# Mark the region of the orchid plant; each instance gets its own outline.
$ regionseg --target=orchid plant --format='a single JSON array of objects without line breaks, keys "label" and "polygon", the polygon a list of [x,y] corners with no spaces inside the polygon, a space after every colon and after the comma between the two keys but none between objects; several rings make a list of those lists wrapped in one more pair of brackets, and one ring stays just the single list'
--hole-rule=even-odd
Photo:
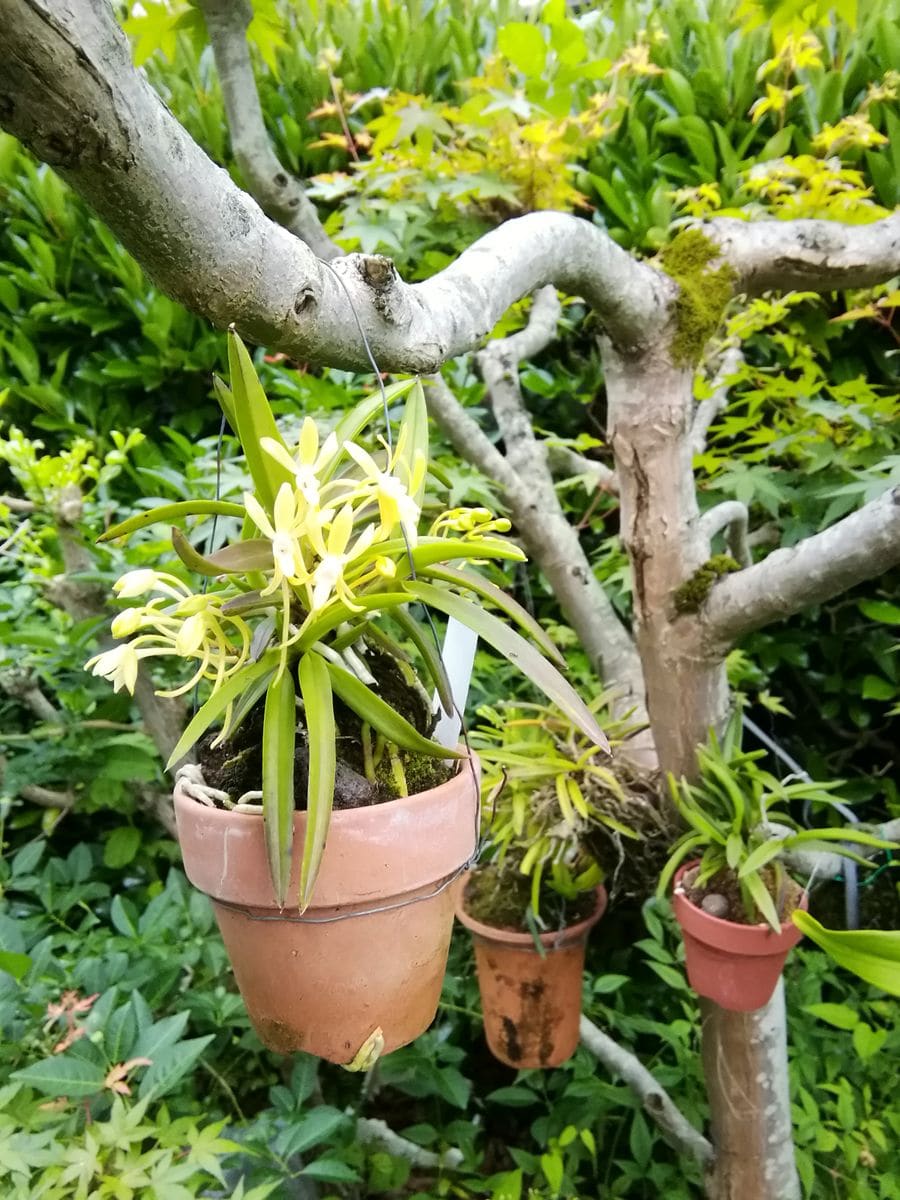
[{"label": "orchid plant", "polygon": [[[625,789],[594,739],[586,737],[581,727],[558,707],[520,702],[478,710],[482,720],[473,733],[473,744],[477,746],[482,765],[483,824],[499,869],[516,871],[529,879],[531,912],[539,924],[542,889],[548,889],[570,903],[581,894],[596,889],[604,874],[590,846],[590,835],[599,825],[619,836],[637,840],[641,836],[622,818],[628,809]],[[603,720],[604,728],[614,745],[629,731],[625,722],[608,717],[610,695],[602,692],[589,703],[590,710]]]},{"label": "orchid plant", "polygon": [[[337,762],[335,698],[358,717],[366,741],[375,736],[390,753],[399,794],[405,794],[402,752],[444,760],[466,757],[460,750],[438,744],[386,700],[365,661],[369,645],[391,654],[410,676],[410,655],[377,623],[388,616],[415,651],[439,704],[449,713],[454,702],[433,631],[412,616],[410,607],[422,606],[467,625],[535,682],[595,747],[607,742],[593,714],[549,660],[563,665],[558,651],[534,619],[497,586],[469,567],[480,560],[523,560],[522,551],[502,536],[509,524],[481,508],[444,510],[421,536],[420,522],[429,470],[428,419],[420,381],[404,380],[361,401],[323,441],[313,419],[305,418],[294,450],[284,442],[247,350],[233,330],[229,335],[230,388],[216,379],[216,395],[244,453],[251,484],[241,503],[213,500],[177,502],[140,513],[105,532],[101,542],[126,537],[151,524],[214,514],[240,522],[240,537],[216,552],[201,553],[178,526],[172,526],[172,547],[180,562],[169,570],[131,570],[113,585],[118,598],[136,602],[118,613],[111,625],[119,644],[93,657],[86,665],[119,689],[133,691],[141,661],[173,656],[191,665],[188,680],[161,695],[180,695],[204,683],[210,690],[172,753],[169,766],[183,757],[212,726],[221,721],[216,743],[231,738],[256,705],[263,705],[261,792],[270,872],[278,904],[286,904],[292,861],[295,756],[298,732],[305,738],[308,762],[307,820],[300,879],[300,910],[309,904],[324,849],[332,807]],[[372,453],[359,442],[365,430],[405,395],[405,405],[396,440],[387,439]],[[521,628],[528,640],[482,605],[494,606]],[[206,580],[197,591],[183,578],[185,568]]]}]

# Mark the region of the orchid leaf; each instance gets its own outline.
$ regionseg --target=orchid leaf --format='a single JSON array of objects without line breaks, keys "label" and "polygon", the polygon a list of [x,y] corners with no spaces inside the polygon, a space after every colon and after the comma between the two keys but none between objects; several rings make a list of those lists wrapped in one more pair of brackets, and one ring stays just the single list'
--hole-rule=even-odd
[{"label": "orchid leaf", "polygon": [[472,592],[493,604],[519,625],[541,649],[550,658],[560,667],[565,667],[565,661],[559,649],[536,620],[504,590],[475,572],[443,566],[422,567],[428,577],[455,584],[458,587]]},{"label": "orchid leaf", "polygon": [[250,571],[271,569],[273,562],[271,541],[258,538],[232,544],[208,556],[202,554],[193,547],[181,530],[172,526],[171,537],[173,548],[180,559],[193,572],[207,576],[216,576],[229,573],[242,574]]},{"label": "orchid leaf", "polygon": [[406,586],[408,591],[429,606],[454,618],[474,631],[481,638],[506,658],[543,691],[587,737],[597,745],[608,750],[609,744],[595,717],[570,685],[550,663],[532,646],[500,620],[464,598],[446,590],[418,580],[410,580]]},{"label": "orchid leaf", "polygon": [[262,737],[262,801],[267,855],[270,873],[278,906],[284,907],[290,880],[292,855],[294,800],[294,763],[296,724],[295,686],[292,672],[286,668],[273,680],[266,693]]},{"label": "orchid leaf", "polygon": [[827,929],[807,912],[798,909],[791,915],[795,926],[830,955],[838,965],[850,971],[867,982],[894,996],[900,996],[900,931],[876,931],[865,930],[839,931]]},{"label": "orchid leaf", "polygon": [[[416,379],[408,396],[405,408],[403,421],[407,432],[407,440],[405,454],[411,471],[414,467],[417,457],[421,456],[426,464],[429,460],[429,438],[428,415],[423,388],[420,380]],[[424,473],[416,491],[412,495],[417,504],[421,504],[426,482]]]},{"label": "orchid leaf", "polygon": [[781,928],[781,922],[773,900],[762,879],[758,873],[752,872],[742,877],[743,883],[753,900],[760,914],[775,932],[779,932]]},{"label": "orchid leaf", "polygon": [[321,655],[311,652],[302,657],[298,673],[305,714],[309,752],[306,829],[301,869],[299,906],[302,913],[309,905],[322,861],[333,805],[336,764],[336,732],[331,681],[327,665]]},{"label": "orchid leaf", "polygon": [[[347,621],[352,620],[359,615],[343,603],[335,603],[329,605],[324,611],[314,617],[310,616],[304,624],[299,642],[301,649],[307,649]],[[367,595],[357,595],[354,600],[356,607],[362,612],[386,610],[409,603],[410,598],[405,592],[380,592]]]},{"label": "orchid leaf", "polygon": [[404,608],[396,608],[391,613],[392,618],[400,625],[407,637],[411,640],[418,650],[434,685],[444,711],[448,716],[452,714],[454,706],[451,687],[440,651],[434,641],[430,630],[426,631],[414,620]]},{"label": "orchid leaf", "polygon": [[415,377],[386,386],[383,398],[380,388],[365,398],[339,420],[334,429],[339,449],[331,463],[323,468],[320,477],[324,483],[333,475],[343,456],[343,446],[346,441],[354,441],[363,430],[372,423],[376,415],[384,411],[384,401],[391,402],[406,394],[416,382]]},{"label": "orchid leaf", "polygon": [[363,720],[369,724],[390,742],[402,748],[421,755],[443,759],[466,757],[463,752],[452,750],[428,739],[392,707],[349,671],[328,661],[327,667],[335,694]]},{"label": "orchid leaf", "polygon": [[241,518],[245,516],[245,511],[242,505],[218,500],[190,500],[163,505],[140,513],[112,527],[97,538],[98,543],[108,542],[122,536],[128,536],[137,531],[157,523],[170,523],[188,516],[207,515],[216,515]]},{"label": "orchid leaf", "polygon": [[213,389],[225,417],[234,434],[238,435],[238,425],[235,411],[234,398],[232,391],[218,375],[213,375]]},{"label": "orchid leaf", "polygon": [[244,666],[215,691],[200,708],[189,723],[171,754],[167,763],[168,770],[186,754],[206,731],[246,689],[260,677],[277,665],[278,653],[271,649],[257,662]]},{"label": "orchid leaf", "polygon": [[271,438],[288,452],[277,426],[271,408],[258,378],[251,359],[242,341],[232,327],[228,334],[228,355],[237,431],[256,493],[263,507],[270,516],[273,512],[275,496],[283,483],[293,484],[293,475],[286,468],[262,450],[261,438]]}]

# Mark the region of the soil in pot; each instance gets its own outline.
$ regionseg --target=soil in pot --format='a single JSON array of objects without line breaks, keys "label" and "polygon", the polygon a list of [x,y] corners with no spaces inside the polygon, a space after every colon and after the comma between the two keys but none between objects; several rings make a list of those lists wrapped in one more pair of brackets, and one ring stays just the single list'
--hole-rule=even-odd
[{"label": "soil in pot", "polygon": [[[569,907],[568,923],[539,935],[540,951],[531,932],[522,932],[523,916],[531,894],[529,887],[523,904],[513,912],[511,904],[500,910],[508,922],[505,928],[486,923],[473,915],[472,906],[482,913],[491,905],[485,898],[496,892],[495,868],[479,869],[463,890],[456,914],[473,936],[486,1039],[492,1052],[500,1061],[515,1068],[556,1066],[570,1058],[578,1044],[585,945],[590,930],[606,908],[606,893],[602,887],[580,898],[577,917]],[[547,921],[549,914],[542,902],[541,915]],[[502,873],[501,878],[510,881],[510,873]],[[479,877],[488,874],[487,882]]]},{"label": "soil in pot", "polygon": [[[683,932],[688,980],[696,993],[731,1011],[753,1011],[764,1006],[773,994],[789,951],[803,937],[788,916],[795,908],[807,906],[805,895],[794,881],[785,881],[780,892],[773,883],[775,871],[763,876],[777,905],[781,902],[784,919],[780,933],[763,923],[751,924],[741,902],[739,888],[730,873],[724,873],[701,890],[694,887],[696,864],[687,864],[676,873],[672,907]],[[735,921],[716,914],[732,911],[742,919]]]},{"label": "soil in pot", "polygon": [[[334,711],[337,733],[337,758],[334,801],[335,811],[387,802],[401,794],[387,753],[374,754],[374,780],[367,777],[360,718],[335,696]],[[207,784],[228,793],[235,801],[244,793],[260,789],[262,773],[262,736],[264,703],[260,700],[231,738],[214,747],[217,731],[207,733],[198,744],[198,757]],[[378,680],[378,693],[426,737],[430,735],[435,723],[434,715],[422,696],[404,680],[395,658],[370,646],[366,654],[366,663]],[[445,782],[453,773],[453,767],[444,761],[399,752],[408,794],[424,792]],[[308,776],[308,749],[302,730],[296,741],[294,779],[295,810],[305,811]]]}]

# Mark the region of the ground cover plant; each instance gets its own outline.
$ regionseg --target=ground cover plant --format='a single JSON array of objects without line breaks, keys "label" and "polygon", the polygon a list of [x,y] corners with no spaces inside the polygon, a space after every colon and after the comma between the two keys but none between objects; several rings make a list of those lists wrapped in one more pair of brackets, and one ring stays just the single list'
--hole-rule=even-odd
[{"label": "ground cover plant", "polygon": [[[308,415],[324,437],[373,384],[354,309],[380,369],[426,374],[435,466],[454,506],[484,506],[507,516],[533,563],[494,573],[565,651],[570,677],[588,697],[618,685],[604,720],[633,725],[628,778],[654,814],[668,812],[659,765],[692,779],[697,745],[722,718],[727,690],[768,734],[875,829],[900,815],[895,780],[898,691],[896,288],[898,13],[894,0],[862,6],[613,3],[585,11],[477,3],[285,5],[147,5],[125,13],[128,52],[101,8],[74,29],[46,25],[38,5],[8,0],[0,47],[13,68],[0,91],[0,323],[0,614],[3,861],[0,998],[3,1028],[1,1161],[18,1194],[656,1196],[740,1195],[890,1197],[897,1193],[892,1003],[805,944],[786,965],[788,1073],[778,1073],[776,1184],[733,1174],[725,1100],[702,1074],[700,1022],[666,904],[651,899],[673,835],[638,804],[623,818],[642,843],[607,826],[594,847],[614,900],[588,951],[583,1045],[563,1068],[516,1074],[487,1058],[467,942],[455,941],[439,1016],[427,1035],[357,1077],[301,1057],[287,1063],[261,1049],[235,993],[207,903],[180,874],[164,767],[195,705],[191,694],[166,704],[152,693],[184,683],[166,670],[139,678],[134,702],[83,671],[112,615],[104,596],[124,571],[157,568],[165,530],[148,528],[128,546],[95,539],[135,510],[197,498],[239,503],[247,485],[211,387],[228,360],[223,326],[238,321],[286,442],[296,444]],[[874,929],[898,927],[896,871],[884,855],[860,879],[861,920]],[[216,173],[131,73],[134,60],[189,134],[280,222],[332,262],[337,278]],[[481,647],[472,705],[537,699]],[[684,1122],[659,1128],[640,1088],[598,1033],[643,1061]],[[115,80],[102,104],[85,87],[71,45],[102,38]],[[839,880],[813,893],[811,911],[832,927],[845,917]],[[237,122],[251,63],[265,123]],[[487,289],[462,251],[489,231]],[[510,280],[517,241],[550,270]],[[215,554],[224,530],[199,517],[191,539]],[[707,1021],[703,1039],[734,1054],[733,1026]],[[154,130],[180,150],[169,169],[153,158]],[[792,820],[825,824],[797,795]],[[125,136],[143,182],[122,168]],[[771,756],[764,766],[781,779],[795,769]],[[461,310],[453,280],[477,288]],[[794,220],[822,220],[805,242]]]}]

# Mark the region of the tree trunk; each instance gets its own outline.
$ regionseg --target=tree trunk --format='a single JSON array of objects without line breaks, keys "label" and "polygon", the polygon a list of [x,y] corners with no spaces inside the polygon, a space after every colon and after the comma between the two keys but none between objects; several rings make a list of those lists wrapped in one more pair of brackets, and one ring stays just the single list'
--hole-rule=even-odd
[{"label": "tree trunk", "polygon": [[674,603],[675,590],[709,557],[709,544],[701,530],[693,480],[690,432],[693,413],[693,369],[673,366],[662,346],[657,354],[625,359],[607,347],[604,357],[609,413],[609,437],[615,455],[621,507],[621,533],[632,566],[635,636],[642,663],[650,722],[661,767],[678,775],[694,774],[696,745],[706,742],[710,726],[720,726],[727,714],[728,699],[722,654],[703,650],[697,619],[676,614]]},{"label": "tree trunk", "polygon": [[787,1065],[786,1028],[783,984],[780,980],[774,995],[765,1008],[749,1013],[728,1012],[710,1001],[701,1000],[703,1065],[711,1113],[711,1132],[716,1156],[708,1180],[709,1200],[800,1200],[801,1192],[795,1164]]}]

